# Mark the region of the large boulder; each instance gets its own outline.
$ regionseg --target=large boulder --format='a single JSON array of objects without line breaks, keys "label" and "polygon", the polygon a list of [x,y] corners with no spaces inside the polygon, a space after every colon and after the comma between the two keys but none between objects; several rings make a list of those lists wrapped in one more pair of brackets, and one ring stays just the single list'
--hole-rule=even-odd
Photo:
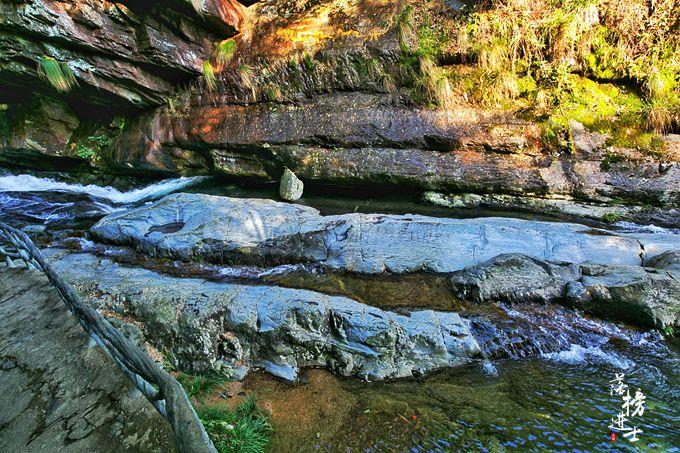
[{"label": "large boulder", "polygon": [[666,247],[669,243],[649,237],[642,244],[636,237],[625,237],[577,224],[532,221],[508,218],[451,219],[411,215],[351,214],[322,217],[316,209],[261,199],[243,199],[194,194],[172,194],[155,203],[105,217],[90,229],[96,238],[112,243],[130,244],[150,254],[191,260],[197,257],[213,262],[266,264],[297,263],[316,263],[331,269],[371,274],[384,272],[401,273],[424,271],[442,273],[452,272],[487,260],[503,253],[523,253],[536,258],[577,263],[588,261],[606,264],[640,265],[645,250]]},{"label": "large boulder", "polygon": [[55,270],[71,284],[91,304],[124,317],[131,316],[142,323],[146,339],[163,351],[184,371],[199,372],[217,368],[241,378],[250,367],[259,367],[286,379],[295,379],[300,367],[326,367],[344,376],[357,376],[373,380],[411,376],[420,372],[465,364],[480,356],[481,352],[466,323],[458,314],[425,310],[403,315],[388,312],[341,297],[334,297],[310,291],[264,286],[252,286],[164,276],[148,270],[128,268],[87,254],[68,255],[48,251]]},{"label": "large boulder", "polygon": [[645,327],[663,330],[680,328],[680,273],[632,266],[581,265],[583,276],[579,283],[585,291],[577,289],[572,301],[588,312],[604,317],[620,320]]},{"label": "large boulder", "polygon": [[[454,273],[451,277],[453,294],[464,300],[477,303],[492,302],[522,303],[535,302],[559,302],[574,306],[601,317],[619,320],[644,327],[664,330],[680,327],[680,273],[668,267],[663,269],[626,265],[608,265],[584,263],[577,265],[561,262],[550,262],[519,254],[510,254],[496,257],[490,260]],[[648,261],[661,267],[665,261],[676,252],[667,252]]]}]

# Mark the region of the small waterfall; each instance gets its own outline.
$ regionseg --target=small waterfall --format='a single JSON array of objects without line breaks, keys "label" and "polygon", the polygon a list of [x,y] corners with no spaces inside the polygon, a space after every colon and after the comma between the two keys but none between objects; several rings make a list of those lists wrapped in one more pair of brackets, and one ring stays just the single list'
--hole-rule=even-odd
[{"label": "small waterfall", "polygon": [[0,192],[37,192],[54,191],[76,193],[107,200],[117,204],[129,204],[158,198],[197,183],[206,177],[184,177],[164,180],[145,187],[125,192],[120,191],[112,187],[105,187],[91,184],[85,185],[60,182],[53,179],[41,178],[30,175],[23,174],[21,175],[12,175],[0,176]]},{"label": "small waterfall", "polygon": [[642,332],[632,329],[622,328],[608,322],[586,318],[576,311],[553,305],[519,304],[511,307],[501,304],[469,317],[471,329],[488,358],[512,358],[516,359],[532,355],[538,355],[548,360],[571,364],[591,362],[605,363],[616,368],[625,369],[635,365],[630,359],[619,353],[622,345],[637,348],[658,344],[654,337],[659,335],[654,332]]},{"label": "small waterfall", "polygon": [[161,181],[144,187],[122,192],[116,188],[93,185],[85,185],[62,182],[53,179],[41,178],[24,174],[19,175],[3,174],[0,178],[0,219],[21,227],[32,224],[40,228],[47,226],[58,226],[72,228],[78,224],[85,227],[104,215],[120,209],[124,206],[156,199],[175,191],[183,189],[202,181],[206,177],[185,177]]}]

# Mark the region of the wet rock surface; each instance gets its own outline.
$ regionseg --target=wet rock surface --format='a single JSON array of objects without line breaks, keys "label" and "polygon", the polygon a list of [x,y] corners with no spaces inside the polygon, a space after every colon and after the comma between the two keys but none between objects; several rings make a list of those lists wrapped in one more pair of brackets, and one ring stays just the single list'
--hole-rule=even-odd
[{"label": "wet rock surface", "polygon": [[[640,265],[646,253],[660,253],[677,245],[677,235],[619,235],[577,224],[532,221],[506,218],[451,219],[411,215],[350,214],[323,217],[313,208],[259,199],[242,199],[195,194],[174,194],[154,203],[122,213],[109,215],[92,227],[91,232],[98,238],[107,242],[131,245],[147,253],[190,260],[196,258],[219,263],[279,264],[286,263],[317,263],[331,269],[370,274],[386,272],[401,273],[424,271],[443,273],[452,272],[487,260],[504,253],[523,253],[539,259],[579,263],[587,261],[604,264]],[[181,228],[171,231],[157,230],[164,225],[182,223]]]},{"label": "wet rock surface", "polygon": [[168,424],[133,386],[100,347],[90,345],[90,339],[66,308],[57,292],[41,273],[20,268],[9,269],[2,265],[0,269],[0,375],[0,450],[6,452],[41,452],[54,451],[73,452],[96,451],[164,452],[174,450],[172,433]]},{"label": "wet rock surface", "polygon": [[[664,268],[619,265],[575,264],[545,261],[518,254],[510,254],[496,257],[488,261],[454,273],[451,277],[454,295],[477,303],[492,302],[526,303],[531,302],[558,302],[577,307],[585,311],[605,318],[618,320],[648,328],[672,329],[680,327],[680,274],[670,267]],[[666,265],[666,260],[678,252],[667,252],[658,258],[651,258],[648,263],[660,267]]]},{"label": "wet rock surface", "polygon": [[167,277],[148,270],[128,268],[87,254],[66,255],[60,252],[50,252],[53,266],[88,301],[100,309],[135,318],[143,324],[145,337],[158,348],[167,352],[181,369],[197,372],[219,369],[239,379],[252,367],[260,367],[284,379],[295,379],[301,367],[326,367],[341,375],[361,377],[372,380],[411,376],[426,371],[465,364],[479,357],[481,352],[466,323],[458,314],[425,310],[400,315],[364,305],[347,298],[330,296],[310,291],[271,287],[207,282],[203,280]]}]

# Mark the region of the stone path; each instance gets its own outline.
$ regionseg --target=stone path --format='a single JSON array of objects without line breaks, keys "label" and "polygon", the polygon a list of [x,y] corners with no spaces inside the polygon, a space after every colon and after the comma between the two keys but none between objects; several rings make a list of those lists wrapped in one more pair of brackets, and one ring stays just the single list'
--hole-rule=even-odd
[{"label": "stone path", "polygon": [[134,451],[138,452],[173,451],[172,434],[168,424],[130,383],[99,346],[91,344],[89,338],[65,307],[56,291],[41,273],[24,269],[10,269],[0,265],[0,452],[111,452]]}]

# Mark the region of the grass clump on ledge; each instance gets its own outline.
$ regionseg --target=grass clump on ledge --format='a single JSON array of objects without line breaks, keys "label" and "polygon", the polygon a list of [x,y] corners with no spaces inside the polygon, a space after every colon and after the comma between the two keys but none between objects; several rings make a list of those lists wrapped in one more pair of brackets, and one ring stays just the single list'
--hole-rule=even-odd
[{"label": "grass clump on ledge", "polygon": [[216,61],[221,68],[229,64],[233,58],[237,49],[237,45],[236,41],[232,38],[221,41],[215,48],[214,55]]},{"label": "grass clump on ledge", "polygon": [[58,92],[68,92],[72,88],[77,85],[77,81],[70,67],[65,62],[60,62],[53,58],[44,56],[39,59],[37,66],[37,72],[40,78],[46,81],[55,88]]},{"label": "grass clump on ledge", "polygon": [[213,66],[210,61],[203,61],[203,67],[202,69],[203,75],[208,91],[214,91],[216,87],[217,83],[215,74]]}]

